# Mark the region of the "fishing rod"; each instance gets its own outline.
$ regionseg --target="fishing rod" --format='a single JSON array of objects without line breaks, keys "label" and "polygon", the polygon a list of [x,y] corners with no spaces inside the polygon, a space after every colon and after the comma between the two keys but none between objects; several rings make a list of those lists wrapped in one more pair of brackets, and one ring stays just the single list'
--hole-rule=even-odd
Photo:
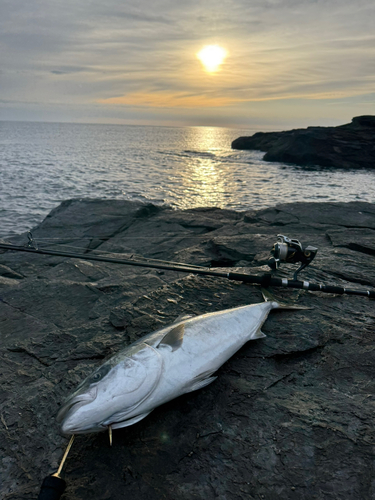
[{"label": "fishing rod", "polygon": [[295,272],[292,279],[274,277],[270,272],[262,275],[251,275],[247,273],[215,271],[211,269],[188,264],[170,263],[163,261],[158,262],[153,259],[149,262],[135,259],[122,259],[93,255],[82,254],[37,248],[30,232],[28,246],[23,246],[0,243],[0,249],[14,251],[29,252],[27,253],[74,258],[84,260],[110,263],[189,273],[206,276],[219,277],[251,284],[260,285],[265,288],[270,287],[278,287],[309,290],[314,292],[318,291],[326,293],[366,296],[370,298],[375,298],[375,290],[360,290],[337,286],[314,283],[307,281],[301,281],[297,279],[298,273],[310,264],[315,257],[318,249],[312,246],[303,247],[299,240],[289,238],[278,234],[278,239],[271,251],[272,257],[268,262],[269,267],[274,270],[278,269],[281,263],[301,263],[300,267]]}]

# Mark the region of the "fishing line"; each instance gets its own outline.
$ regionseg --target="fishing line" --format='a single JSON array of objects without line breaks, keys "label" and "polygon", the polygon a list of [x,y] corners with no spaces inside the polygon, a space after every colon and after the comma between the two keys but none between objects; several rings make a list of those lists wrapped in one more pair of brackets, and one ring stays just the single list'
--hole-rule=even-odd
[{"label": "fishing line", "polygon": [[[116,242],[129,239],[134,240],[146,239],[147,240],[158,239],[170,236],[175,237],[185,236],[191,239],[198,239],[207,237],[210,233],[206,233],[194,235],[188,232],[182,232],[176,233],[174,230],[169,232],[163,232],[163,236],[116,236]],[[82,241],[82,239],[90,239],[106,241],[110,238],[108,235],[99,236],[95,235],[83,235],[85,236],[74,238],[66,238],[67,241]],[[39,238],[38,236],[38,241],[65,241],[60,238]]]},{"label": "fishing line", "polygon": [[[89,248],[85,250],[90,252],[91,255],[93,253],[99,256],[103,256],[108,255],[108,256],[119,255],[128,255],[127,260],[134,260],[134,252],[130,256],[125,253],[118,253],[109,251],[101,250],[97,248],[90,249]],[[164,264],[171,264],[177,266],[186,266],[186,264],[178,262],[173,261],[169,261],[158,259],[146,257],[139,255],[136,256],[137,261],[141,261],[143,260],[151,263],[152,262]],[[32,236],[31,232],[29,230],[28,235],[29,241],[28,248],[32,248],[36,250],[39,250],[38,246]],[[81,247],[65,244],[58,244],[57,247],[69,248],[78,250],[82,251],[83,248]],[[189,267],[194,268],[202,268],[206,269],[208,267],[193,264],[189,264]],[[38,239],[38,243],[40,241],[47,241],[48,239]],[[84,258],[85,254],[79,254]],[[77,239],[77,241],[82,241],[82,239]],[[49,250],[48,248],[44,248],[44,250]]]},{"label": "fishing line", "polygon": [[[136,261],[143,261],[151,263],[170,264],[177,266],[185,266],[186,264],[178,262],[161,260],[159,259],[149,258],[142,256],[136,255],[136,260],[133,253],[129,256],[125,254],[95,249],[90,249],[90,254],[92,253],[98,256],[103,256],[124,255],[127,260]],[[207,266],[201,266],[193,264],[189,264],[189,267],[194,268],[198,268],[207,269]],[[80,250],[82,250],[82,247],[78,247],[67,245],[60,245],[64,247],[69,248]],[[87,254],[82,254],[83,258]],[[48,248],[45,249],[48,250]]]}]

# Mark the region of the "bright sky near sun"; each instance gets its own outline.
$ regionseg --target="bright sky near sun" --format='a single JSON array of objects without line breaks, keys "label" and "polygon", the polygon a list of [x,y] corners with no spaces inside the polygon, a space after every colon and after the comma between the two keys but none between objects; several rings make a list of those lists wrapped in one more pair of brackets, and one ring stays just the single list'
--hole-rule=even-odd
[{"label": "bright sky near sun", "polygon": [[177,2],[173,0],[89,0],[60,2],[48,0],[0,0],[0,120],[21,120],[176,125],[207,125],[259,127],[265,129],[346,123],[355,115],[375,114],[375,2],[370,0],[206,0]]},{"label": "bright sky near sun", "polygon": [[227,54],[225,49],[217,45],[208,45],[203,48],[197,55],[198,58],[202,63],[205,69],[209,73],[213,73],[219,70]]}]

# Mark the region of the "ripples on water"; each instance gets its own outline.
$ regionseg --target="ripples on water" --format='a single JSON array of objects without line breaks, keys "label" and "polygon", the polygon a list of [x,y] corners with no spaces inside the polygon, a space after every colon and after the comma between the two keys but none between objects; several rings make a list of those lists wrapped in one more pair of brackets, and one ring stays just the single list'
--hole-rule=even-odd
[{"label": "ripples on water", "polygon": [[306,201],[375,201],[375,173],[366,171],[348,171],[316,169],[304,169],[279,163],[262,162],[263,153],[231,150],[231,141],[242,135],[251,135],[255,130],[241,130],[210,127],[190,127],[182,128],[100,125],[0,122],[0,236],[18,233],[32,228],[63,200],[78,197],[127,199],[150,201],[182,209],[203,206],[214,206],[239,210],[258,209],[285,202]]}]

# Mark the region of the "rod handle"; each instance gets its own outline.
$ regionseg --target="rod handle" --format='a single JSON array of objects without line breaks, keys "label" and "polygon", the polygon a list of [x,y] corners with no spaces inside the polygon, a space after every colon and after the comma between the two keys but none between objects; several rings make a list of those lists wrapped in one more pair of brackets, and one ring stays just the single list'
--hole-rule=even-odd
[{"label": "rod handle", "polygon": [[58,476],[54,475],[50,475],[45,477],[43,481],[39,495],[37,500],[60,500],[61,497],[65,490],[66,486],[65,480]]}]

